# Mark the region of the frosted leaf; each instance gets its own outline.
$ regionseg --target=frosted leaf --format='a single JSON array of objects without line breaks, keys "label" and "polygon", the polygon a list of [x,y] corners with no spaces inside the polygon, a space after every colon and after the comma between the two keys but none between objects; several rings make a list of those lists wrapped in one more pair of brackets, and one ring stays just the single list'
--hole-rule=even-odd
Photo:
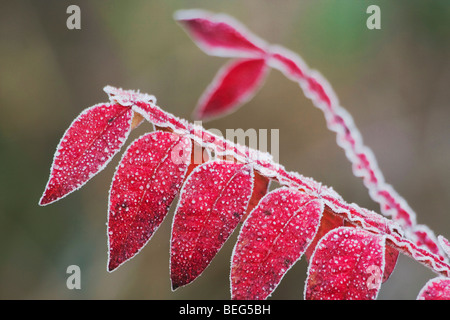
[{"label": "frosted leaf", "polygon": [[174,198],[179,192],[191,158],[191,139],[167,132],[157,131],[143,136],[130,145],[123,157],[115,173],[111,187],[109,199],[108,232],[109,255],[108,270],[112,271],[138,253],[151,238],[166,216]]},{"label": "frosted leaf", "polygon": [[262,56],[265,52],[266,43],[253,35],[241,24],[230,16],[223,14],[214,14],[201,10],[181,10],[176,12],[175,19],[183,26],[185,30],[191,37],[194,42],[205,52],[210,55],[226,57],[249,57]]},{"label": "frosted leaf", "polygon": [[381,285],[385,266],[385,238],[359,228],[340,227],[329,231],[319,242],[311,258],[305,289],[305,299],[310,300],[375,300]]},{"label": "frosted leaf", "polygon": [[321,201],[294,189],[284,188],[279,188],[264,196],[248,217],[243,226],[233,252],[230,276],[232,299],[265,299],[272,294],[285,274],[297,260],[299,260],[316,234],[323,210],[323,205]]},{"label": "frosted leaf", "polygon": [[186,181],[180,194],[180,200],[175,214],[172,228],[171,249],[171,277],[173,289],[186,285],[196,279],[206,268],[236,227],[246,211],[253,187],[253,171],[249,165],[217,160],[202,164],[194,169]]},{"label": "frosted leaf", "polygon": [[194,118],[205,120],[226,115],[234,111],[245,102],[252,98],[263,82],[266,76],[268,70],[264,59],[247,59],[245,60],[237,60],[232,62],[221,69],[215,77],[200,99],[194,114]]},{"label": "frosted leaf", "polygon": [[[319,229],[313,241],[306,251],[306,256],[308,261],[314,252],[318,243],[322,237],[326,235],[330,231],[337,228],[345,226],[348,227],[354,227],[356,226],[344,220],[342,216],[334,214],[328,207],[326,207],[323,214],[320,225]],[[394,270],[398,259],[399,251],[392,246],[386,245],[385,256],[385,267],[382,282],[387,281],[391,274]]]},{"label": "frosted leaf", "polygon": [[418,295],[417,300],[450,300],[450,278],[444,277],[437,277],[428,281],[424,287],[421,290]]},{"label": "frosted leaf", "polygon": [[129,134],[133,113],[131,109],[117,104],[98,104],[84,110],[72,123],[63,136],[59,143],[54,157],[49,180],[39,204],[46,205],[58,200],[84,185],[90,179],[104,168],[114,155],[119,151]]}]

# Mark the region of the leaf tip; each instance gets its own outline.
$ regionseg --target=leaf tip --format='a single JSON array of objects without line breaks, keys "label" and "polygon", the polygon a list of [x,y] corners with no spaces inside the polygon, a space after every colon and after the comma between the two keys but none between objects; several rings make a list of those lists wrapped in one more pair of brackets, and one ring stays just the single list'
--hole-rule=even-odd
[{"label": "leaf tip", "polygon": [[62,197],[57,195],[57,194],[47,187],[38,202],[39,206],[45,206],[53,203],[62,198]]},{"label": "leaf tip", "polygon": [[38,203],[39,206],[45,206],[51,203],[52,201],[47,198],[45,194],[45,192],[40,199]]},{"label": "leaf tip", "polygon": [[183,279],[182,277],[176,276],[172,273],[170,277],[171,287],[172,292],[176,291],[179,288],[185,286],[191,282],[188,280]]},{"label": "leaf tip", "polygon": [[113,259],[110,257],[109,257],[107,266],[107,270],[110,274],[111,273],[117,269],[121,264],[123,262],[118,262],[117,259]]},{"label": "leaf tip", "polygon": [[171,289],[173,292],[177,290],[177,289],[181,286],[173,282],[171,284]]}]

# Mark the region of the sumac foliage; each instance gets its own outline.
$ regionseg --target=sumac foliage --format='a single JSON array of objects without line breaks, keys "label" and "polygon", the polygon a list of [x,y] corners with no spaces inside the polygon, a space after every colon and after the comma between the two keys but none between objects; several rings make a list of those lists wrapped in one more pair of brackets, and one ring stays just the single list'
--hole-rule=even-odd
[{"label": "sumac foliage", "polygon": [[250,165],[219,160],[209,162],[197,167],[189,176],[180,195],[180,201],[176,210],[172,227],[171,250],[171,271],[172,287],[175,288],[188,284],[201,274],[237,226],[246,211],[253,190],[253,171]]},{"label": "sumac foliage", "polygon": [[[232,299],[266,299],[272,294],[288,270],[304,255],[309,264],[304,293],[305,299],[375,299],[382,285],[394,270],[400,252],[433,270],[438,276],[428,282],[418,295],[418,299],[450,299],[450,242],[442,236],[437,237],[425,226],[417,224],[415,214],[403,199],[386,183],[369,148],[365,146],[352,118],[339,103],[329,84],[317,72],[309,69],[299,56],[282,47],[270,45],[252,34],[242,25],[230,17],[197,10],[179,11],[175,17],[201,49],[208,54],[235,59],[223,67],[200,99],[195,114],[196,118],[205,119],[222,116],[235,110],[254,95],[272,68],[279,70],[291,80],[298,82],[305,95],[324,113],[329,129],[337,133],[337,141],[351,162],[354,174],[362,178],[372,198],[380,204],[382,215],[347,202],[331,188],[295,172],[290,172],[272,159],[271,155],[236,144],[162,110],[152,95],[106,86],[105,90],[110,100],[87,109],[78,116],[64,134],[56,150],[47,185],[39,204],[46,205],[62,198],[83,185],[103,168],[122,147],[130,132],[146,119],[156,130],[137,138],[125,151],[116,169],[110,189],[107,220],[108,254],[107,271],[112,272],[140,252],[160,226],[177,196],[178,201],[173,218],[170,245],[170,275],[173,290],[191,283],[206,269],[235,229],[240,229],[231,259],[230,282]],[[276,181],[280,186],[269,192],[269,184]]]},{"label": "sumac foliage", "polygon": [[139,251],[151,237],[164,219],[174,198],[180,189],[190,161],[191,147],[190,139],[167,132],[157,131],[140,137],[128,148],[114,176],[110,192],[109,205],[108,231],[109,247],[109,262],[108,269],[112,271]]}]

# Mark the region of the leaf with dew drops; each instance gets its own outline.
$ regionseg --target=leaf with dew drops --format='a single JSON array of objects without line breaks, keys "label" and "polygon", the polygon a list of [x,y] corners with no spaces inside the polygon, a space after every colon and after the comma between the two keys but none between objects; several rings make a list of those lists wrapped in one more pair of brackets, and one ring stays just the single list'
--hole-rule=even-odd
[{"label": "leaf with dew drops", "polygon": [[112,271],[137,254],[151,238],[166,216],[173,200],[181,188],[191,157],[191,139],[168,132],[157,131],[141,137],[128,147],[117,169],[112,182],[109,199],[108,232],[109,255],[108,264],[108,271]]},{"label": "leaf with dew drops", "polygon": [[437,277],[428,281],[418,294],[417,300],[450,300],[450,278],[444,277]]},{"label": "leaf with dew drops", "polygon": [[131,123],[133,116],[133,111],[129,108],[117,104],[102,103],[93,106],[84,110],[72,123],[63,136],[58,146],[54,157],[49,179],[43,195],[39,203],[41,205],[47,205],[64,197],[82,186],[95,175],[102,170],[123,145],[131,130]]},{"label": "leaf with dew drops", "polygon": [[180,200],[174,216],[172,228],[170,265],[172,286],[173,289],[186,285],[197,278],[209,264],[239,223],[247,208],[253,187],[253,169],[248,165],[220,160],[215,160],[196,167],[186,181],[180,194]]},{"label": "leaf with dew drops", "polygon": [[310,196],[297,190],[283,187],[270,192],[262,198],[260,202],[250,214],[243,226],[233,252],[230,276],[232,299],[238,300],[245,299],[258,300],[265,299],[272,294],[285,274],[303,254],[316,234],[323,210],[323,203],[318,199]]},{"label": "leaf with dew drops", "polygon": [[[308,260],[309,261],[316,248],[317,245],[321,238],[329,232],[334,229],[345,226],[346,227],[356,227],[356,226],[343,219],[342,216],[335,215],[331,209],[327,207],[325,208],[318,231],[313,241],[308,248],[305,254]],[[385,247],[385,267],[383,276],[382,281],[383,283],[388,280],[390,276],[395,269],[399,254],[399,251],[390,245],[388,240]]]},{"label": "leaf with dew drops", "polygon": [[359,228],[339,227],[328,232],[319,242],[311,258],[305,288],[305,300],[375,300],[381,286],[385,263],[385,237],[367,231]]}]

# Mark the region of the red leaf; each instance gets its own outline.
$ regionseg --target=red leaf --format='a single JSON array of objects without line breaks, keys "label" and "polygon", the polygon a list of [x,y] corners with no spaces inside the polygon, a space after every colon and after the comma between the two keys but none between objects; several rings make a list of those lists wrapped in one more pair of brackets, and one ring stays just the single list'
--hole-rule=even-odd
[{"label": "red leaf", "polygon": [[232,299],[266,299],[275,289],[284,275],[297,260],[299,260],[316,234],[323,210],[323,205],[321,201],[294,189],[280,188],[268,193],[251,213],[244,224],[233,252],[231,271],[231,283]]},{"label": "red leaf", "polygon": [[[316,248],[317,245],[321,238],[325,235],[330,231],[336,228],[344,226],[349,227],[354,227],[356,226],[351,224],[340,216],[333,213],[330,209],[326,207],[324,211],[318,231],[314,239],[308,248],[305,254],[308,260],[309,261]],[[382,281],[383,283],[388,280],[388,279],[395,268],[399,254],[398,250],[392,247],[387,245],[385,253],[385,267]]]},{"label": "red leaf", "polygon": [[385,253],[385,238],[359,228],[340,227],[332,230],[326,235],[321,240],[318,244],[316,250],[311,258],[305,290],[305,299],[312,300],[366,300],[375,299],[381,286],[385,263],[384,259]]},{"label": "red leaf", "polygon": [[240,59],[228,64],[220,70],[211,84],[206,90],[200,99],[194,114],[195,118],[203,120],[223,116],[234,111],[244,103],[252,98],[263,82],[268,70],[264,59]]},{"label": "red leaf", "polygon": [[309,260],[313,253],[316,248],[317,244],[323,236],[333,229],[344,226],[344,219],[341,217],[332,213],[329,208],[325,208],[320,223],[319,228],[316,234],[314,239],[306,250],[305,255],[309,262]]},{"label": "red leaf", "polygon": [[242,218],[241,222],[242,222],[247,218],[250,213],[257,205],[261,199],[263,197],[266,195],[269,189],[270,181],[269,179],[263,176],[257,172],[254,172],[254,185],[253,192],[248,205],[246,212]]},{"label": "red leaf", "polygon": [[239,57],[244,56],[249,57],[261,56],[266,52],[263,48],[267,46],[263,41],[252,34],[241,24],[229,16],[222,14],[214,15],[205,11],[199,10],[180,10],[175,14],[175,18],[185,29],[197,45],[205,52],[210,55],[225,57]]},{"label": "red leaf", "polygon": [[197,278],[209,264],[238,224],[246,210],[253,189],[253,171],[250,166],[231,162],[217,160],[212,162],[208,162],[197,167],[188,178],[180,195],[180,200],[175,214],[172,228],[171,251],[171,277],[173,289],[188,284]]},{"label": "red leaf", "polygon": [[416,300],[450,300],[450,278],[442,277],[438,277],[428,281],[424,287],[421,290]]},{"label": "red leaf", "polygon": [[[399,254],[399,251],[395,248],[386,244],[392,244],[391,240],[386,240],[385,253],[385,265],[382,279],[382,283],[383,283],[387,281],[394,270],[396,266]],[[347,227],[357,227],[357,226],[345,220],[344,222],[344,226]],[[371,217],[368,217],[369,222],[371,219]]]},{"label": "red leaf", "polygon": [[84,110],[72,123],[63,136],[58,146],[54,157],[49,180],[43,195],[39,203],[41,205],[46,205],[62,198],[84,185],[90,179],[104,168],[114,155],[119,151],[129,134],[133,112],[130,108],[127,108],[117,104],[110,104],[106,103],[93,106]]},{"label": "red leaf", "polygon": [[[395,248],[389,245],[385,245],[385,264],[384,271],[382,279],[382,283],[386,282],[387,281],[394,270],[396,266],[399,254],[399,251]],[[344,221],[344,226],[349,227],[356,227],[356,225],[354,225],[348,222],[349,221]],[[386,244],[392,244],[392,242],[388,240],[387,240]]]},{"label": "red leaf", "polygon": [[191,155],[191,139],[168,132],[157,131],[145,135],[135,141],[126,151],[114,176],[110,192],[108,226],[109,256],[108,271],[112,271],[120,265],[134,256],[150,239],[165,217],[174,198],[179,192],[189,164]]},{"label": "red leaf", "polygon": [[[389,245],[386,245],[385,256],[385,265],[382,282],[386,282],[394,270],[396,266],[399,254],[399,251],[395,248]],[[387,244],[389,244],[389,241],[387,241]]]}]

